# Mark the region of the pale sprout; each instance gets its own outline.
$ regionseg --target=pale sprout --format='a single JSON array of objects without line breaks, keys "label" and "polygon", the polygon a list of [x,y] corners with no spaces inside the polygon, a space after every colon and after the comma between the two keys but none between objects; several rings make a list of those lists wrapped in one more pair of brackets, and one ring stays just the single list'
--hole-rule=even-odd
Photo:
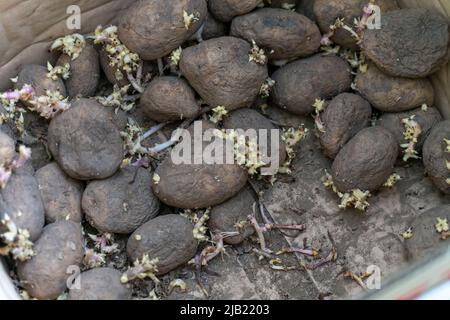
[{"label": "pale sprout", "polygon": [[186,30],[190,30],[189,29],[192,24],[193,23],[199,20],[200,19],[193,14],[194,13],[189,14],[188,12],[184,11],[183,12],[183,20],[184,26]]},{"label": "pale sprout", "polygon": [[258,64],[264,65],[267,63],[268,59],[263,49],[259,48],[254,40],[252,40],[252,46],[251,50],[249,54],[249,62],[251,62],[253,61]]},{"label": "pale sprout", "polygon": [[56,39],[51,46],[50,50],[59,50],[71,57],[72,61],[79,57],[83,49],[86,45],[86,42],[84,38],[81,34],[75,33],[67,36]]},{"label": "pale sprout", "polygon": [[225,107],[223,106],[218,106],[212,109],[213,114],[210,117],[210,121],[216,124],[222,121],[224,117],[228,115],[228,113]]}]

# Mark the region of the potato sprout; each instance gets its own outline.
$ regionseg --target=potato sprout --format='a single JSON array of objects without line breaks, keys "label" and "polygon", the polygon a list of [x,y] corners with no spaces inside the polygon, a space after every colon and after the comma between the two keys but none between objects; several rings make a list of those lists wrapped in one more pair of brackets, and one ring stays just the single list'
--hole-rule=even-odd
[{"label": "potato sprout", "polygon": [[83,49],[86,45],[86,42],[84,38],[81,34],[75,33],[67,36],[56,39],[51,46],[50,50],[57,50],[61,51],[71,57],[72,61],[79,57]]}]

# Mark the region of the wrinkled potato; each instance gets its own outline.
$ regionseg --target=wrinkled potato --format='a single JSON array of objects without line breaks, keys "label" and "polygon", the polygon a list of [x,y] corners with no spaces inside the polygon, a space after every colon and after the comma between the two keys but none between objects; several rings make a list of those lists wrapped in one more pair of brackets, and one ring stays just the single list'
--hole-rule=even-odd
[{"label": "wrinkled potato", "polygon": [[6,164],[7,164],[12,162],[16,154],[15,149],[15,141],[6,133],[0,130],[0,166]]},{"label": "wrinkled potato", "polygon": [[[181,144],[173,149],[171,154],[159,165],[156,171],[159,181],[153,180],[153,189],[155,194],[161,201],[170,206],[188,209],[207,208],[221,203],[232,197],[242,189],[246,183],[248,178],[247,171],[236,164],[220,164],[214,163],[208,164],[203,157],[198,163],[194,164],[197,159],[194,148],[194,139],[191,139],[191,143],[190,158],[183,162],[173,161],[182,153],[187,151],[182,148],[178,149]],[[215,127],[207,121],[197,121],[188,130],[190,137],[195,137],[195,127],[201,125],[203,131],[197,130],[199,134]],[[203,150],[207,146],[206,142],[203,143]]]},{"label": "wrinkled potato", "polygon": [[172,76],[162,76],[164,77],[159,77],[152,81],[146,89],[141,97],[140,104],[146,114],[149,118],[158,122],[164,122],[181,120],[185,118],[193,118],[198,115],[200,111],[200,107],[195,98],[195,93],[185,80]]},{"label": "wrinkled potato", "polygon": [[437,222],[437,218],[450,220],[450,205],[444,205],[429,210],[423,213],[412,221],[413,237],[405,241],[408,257],[414,260],[419,260],[424,258],[428,255],[435,253],[437,248],[443,248],[448,245],[448,241],[443,241],[435,226]]},{"label": "wrinkled potato", "polygon": [[333,99],[326,108],[321,118],[324,128],[324,132],[319,132],[319,139],[325,155],[331,158],[335,158],[335,157],[343,146],[354,136],[363,129],[369,126],[372,110],[369,103],[358,95],[349,93],[343,93]]},{"label": "wrinkled potato", "polygon": [[450,172],[448,165],[450,162],[450,152],[448,151],[450,142],[446,143],[444,139],[450,140],[450,120],[445,120],[435,125],[425,142],[423,148],[423,161],[427,174],[434,184],[437,187],[445,194],[450,194]]},{"label": "wrinkled potato", "polygon": [[271,61],[288,60],[309,56],[317,52],[320,46],[321,34],[316,24],[304,16],[295,12],[289,10],[272,8],[262,8],[248,14],[234,18],[232,22],[230,34],[233,36],[242,38],[250,42],[254,40],[259,47],[267,48],[269,53],[273,49],[274,52],[268,55]]},{"label": "wrinkled potato", "polygon": [[55,299],[65,291],[67,287],[67,280],[75,270],[70,268],[77,267],[81,264],[84,253],[84,246],[81,225],[72,221],[61,220],[46,226],[43,230],[42,234],[35,244],[33,249],[35,254],[31,259],[24,262],[18,263],[17,270],[19,278],[23,286],[31,296],[41,300],[48,299]]},{"label": "wrinkled potato", "polygon": [[74,287],[69,290],[69,300],[129,300],[131,296],[131,290],[122,284],[120,280],[122,274],[117,270],[104,267],[106,268],[96,268],[85,271],[79,275],[79,279],[75,280],[75,282],[79,281],[80,287]]},{"label": "wrinkled potato", "polygon": [[428,9],[403,9],[385,13],[382,17],[381,22],[382,26],[381,29],[365,30],[363,36],[361,46],[366,56],[372,61],[384,72],[390,75],[394,76],[410,78],[417,78],[426,77],[435,72],[448,61],[449,33],[449,26],[447,21],[440,14]]},{"label": "wrinkled potato", "polygon": [[337,155],[332,166],[332,173],[333,181],[340,192],[349,192],[355,189],[359,189],[362,191],[376,191],[384,184],[393,172],[398,153],[398,147],[395,138],[391,132],[384,128],[379,126],[363,129],[344,146]]},{"label": "wrinkled potato", "polygon": [[70,176],[75,179],[81,180],[102,179],[109,177],[115,173],[121,164],[123,156],[123,143],[118,129],[111,119],[110,114],[105,108],[94,100],[86,99],[80,99],[73,103],[70,109],[52,119],[49,127],[48,140],[48,145],[51,152],[54,157],[63,170]]},{"label": "wrinkled potato", "polygon": [[70,56],[62,53],[55,65],[63,66],[68,63],[70,66],[70,77],[65,82],[65,86],[70,97],[77,97],[75,96],[87,97],[94,96],[99,82],[100,74],[99,58],[96,49],[91,45],[86,45],[83,49],[79,57],[74,60],[72,60]]},{"label": "wrinkled potato", "polygon": [[142,168],[126,167],[108,179],[90,182],[83,193],[82,204],[83,209],[90,224],[98,230],[102,232],[125,234],[131,233],[143,224],[157,215],[160,208],[160,202],[153,194],[151,187],[151,183],[152,177],[146,169]]},{"label": "wrinkled potato", "polygon": [[330,99],[339,94],[349,90],[352,82],[351,70],[349,64],[344,60],[335,56],[323,56],[319,54],[312,57],[300,60],[290,63],[274,72],[272,78],[275,82],[272,95],[272,99],[275,105],[292,113],[300,115],[308,114],[314,110],[313,104],[317,98],[326,99]]},{"label": "wrinkled potato", "polygon": [[399,113],[386,113],[382,115],[378,123],[381,126],[389,130],[394,136],[399,146],[408,143],[404,136],[406,129],[402,121],[404,119],[415,117],[412,119],[418,123],[422,131],[415,146],[415,150],[419,152],[421,151],[424,143],[434,125],[441,121],[442,117],[438,109],[434,107],[430,107],[427,111],[423,111],[421,108]]},{"label": "wrinkled potato", "polygon": [[45,222],[45,212],[38,185],[36,179],[30,171],[25,168],[21,168],[21,170],[14,173],[12,175],[5,187],[5,188],[0,191],[1,196],[0,209],[3,213],[8,213],[17,226],[19,228],[28,230],[30,234],[30,240],[33,241],[37,239],[40,235]]},{"label": "wrinkled potato", "polygon": [[[272,148],[273,146],[275,152],[278,156],[279,165],[282,165],[285,161],[287,156],[286,151],[286,146],[281,137],[280,130],[268,119],[255,110],[254,109],[242,108],[244,109],[235,110],[226,117],[223,122],[223,127],[226,129],[241,129],[245,131],[253,129],[256,130],[257,138],[258,138],[259,150],[262,156],[266,156],[272,159]],[[278,141],[276,141],[279,145],[272,146],[272,135],[271,130],[277,130],[279,135]],[[267,141],[267,145],[259,143],[261,138],[266,139]],[[258,130],[267,130],[267,132],[261,132]]]},{"label": "wrinkled potato", "polygon": [[187,48],[183,50],[180,62],[180,69],[192,87],[196,90],[206,103],[212,106],[223,106],[228,110],[232,110],[243,107],[249,107],[258,96],[261,86],[268,76],[267,66],[258,64],[253,61],[249,61],[249,55],[251,48],[250,44],[244,40],[233,37],[221,37],[205,41],[195,46]]},{"label": "wrinkled potato", "polygon": [[[314,0],[313,11],[319,26],[323,34],[330,32],[330,26],[334,24],[337,18],[345,18],[344,23],[348,26],[356,30],[354,23],[355,19],[363,17],[363,9],[365,5],[373,1],[365,0]],[[336,44],[349,49],[357,49],[357,40],[346,30],[339,28],[331,39]],[[396,0],[376,0],[372,3],[380,7],[382,13],[398,9],[399,7]]]},{"label": "wrinkled potato", "polygon": [[[178,47],[185,41],[189,39],[201,26],[206,18],[207,10],[207,5],[205,0],[180,0],[176,1],[156,0],[141,0],[132,5],[122,17],[121,21],[118,28],[118,35],[123,44],[133,52],[137,53],[144,60],[152,60],[164,57]],[[184,17],[185,13],[194,16],[188,24]]]},{"label": "wrinkled potato", "polygon": [[141,258],[147,253],[150,259],[158,259],[159,261],[157,265],[158,269],[157,275],[162,275],[188,262],[196,253],[198,243],[193,236],[193,227],[189,220],[180,215],[174,214],[170,214],[157,217],[144,224],[131,235],[127,243],[127,254],[131,262]]},{"label": "wrinkled potato", "polygon": [[208,221],[208,226],[214,233],[227,232],[239,232],[238,235],[227,237],[224,238],[224,242],[231,245],[235,245],[239,244],[254,233],[254,228],[246,223],[248,215],[252,215],[252,208],[255,200],[249,188],[243,188],[236,196],[221,204],[212,208],[210,214],[210,218]]},{"label": "wrinkled potato", "polygon": [[231,21],[234,17],[245,14],[255,9],[258,5],[262,4],[262,0],[209,0],[208,3],[209,10],[218,20],[223,22],[227,22]]},{"label": "wrinkled potato", "polygon": [[374,65],[370,64],[366,73],[359,72],[356,77],[355,81],[358,92],[371,103],[373,107],[381,111],[388,112],[398,112],[407,111],[416,108],[425,104],[431,107],[434,103],[434,89],[430,80],[425,78],[421,79],[411,79],[389,76],[382,72]]},{"label": "wrinkled potato", "polygon": [[38,183],[41,196],[44,204],[46,221],[50,223],[60,220],[71,220],[75,222],[81,222],[83,216],[81,208],[81,198],[84,184],[71,178],[64,173],[57,163],[53,162],[38,170],[35,175]]}]

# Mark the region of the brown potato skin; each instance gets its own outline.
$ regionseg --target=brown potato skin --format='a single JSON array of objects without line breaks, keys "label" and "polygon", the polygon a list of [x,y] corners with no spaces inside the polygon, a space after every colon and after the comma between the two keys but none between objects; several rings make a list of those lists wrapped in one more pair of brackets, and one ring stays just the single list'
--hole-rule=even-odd
[{"label": "brown potato skin", "polygon": [[70,97],[77,97],[75,96],[87,97],[94,96],[97,88],[100,76],[99,56],[95,48],[91,45],[87,44],[83,49],[79,57],[74,60],[69,56],[65,54],[61,54],[56,64],[57,65],[63,66],[68,62],[70,66],[70,77],[64,81],[67,92]]},{"label": "brown potato skin", "polygon": [[[156,172],[160,178],[159,183],[155,184],[153,180],[153,190],[155,194],[161,201],[170,206],[187,209],[207,208],[221,203],[232,197],[244,187],[248,179],[247,171],[236,164],[208,164],[204,162],[197,164],[175,164],[172,160],[171,154],[157,167]],[[204,131],[215,127],[207,121],[202,121],[202,126]],[[193,136],[195,122],[188,130],[193,138]],[[191,159],[194,159],[194,153],[193,140],[192,138],[191,153]],[[175,152],[176,147],[171,151]],[[202,147],[205,148],[206,142]]]},{"label": "brown potato skin", "polygon": [[69,290],[69,300],[129,300],[131,297],[131,290],[121,283],[120,279],[122,274],[117,270],[112,268],[108,268],[96,268],[85,271],[79,275],[80,287],[79,289],[73,288]]},{"label": "brown potato skin", "polygon": [[333,160],[344,145],[361,130],[369,126],[370,120],[372,113],[372,109],[369,103],[364,99],[358,95],[349,93],[342,93],[333,99],[326,108],[321,118],[323,123],[325,132],[319,132],[319,140],[325,155]]},{"label": "brown potato skin", "polygon": [[164,76],[155,78],[145,90],[140,100],[140,104],[146,115],[151,119],[158,122],[164,122],[181,120],[187,118],[193,118],[198,115],[200,111],[200,107],[195,98],[195,93],[194,91],[185,80],[174,76]]},{"label": "brown potato skin", "polygon": [[[153,60],[164,57],[178,47],[187,40],[198,30],[205,20],[207,12],[207,5],[205,0],[180,0],[176,1],[156,0],[141,0],[132,5],[123,16],[119,25],[118,30],[119,37],[123,44],[133,52],[138,53],[143,60]],[[193,22],[187,31],[185,27],[183,17],[183,11],[196,14],[198,21]]]},{"label": "brown potato skin", "polygon": [[250,42],[254,40],[259,47],[266,48],[268,52],[274,50],[273,54],[268,55],[271,61],[296,59],[309,56],[317,52],[320,46],[321,34],[317,25],[306,17],[293,11],[283,9],[271,8],[262,8],[245,15],[234,18],[231,25],[230,35],[244,39]]},{"label": "brown potato skin", "polygon": [[429,210],[423,213],[412,221],[413,237],[405,242],[408,257],[413,260],[420,260],[431,254],[435,253],[438,248],[448,246],[448,241],[441,240],[440,234],[436,232],[435,225],[437,221],[437,218],[446,219],[450,220],[450,205],[444,205]]},{"label": "brown potato skin", "polygon": [[[438,109],[434,107],[429,107],[427,111],[425,112],[420,108],[404,112],[396,113],[386,113],[382,115],[378,123],[379,125],[384,127],[393,133],[396,140],[399,146],[409,142],[404,139],[405,126],[402,123],[402,119],[409,118],[414,115],[414,120],[420,125],[422,132],[418,139],[415,149],[420,152],[422,149],[424,143],[434,125],[441,121],[442,117]],[[403,156],[401,148],[399,149],[401,157]]]},{"label": "brown potato skin", "polygon": [[125,234],[131,233],[143,224],[157,215],[160,208],[160,202],[153,194],[151,187],[152,176],[146,169],[142,168],[126,167],[108,179],[90,182],[83,193],[82,204],[83,209],[90,224],[98,230],[102,232]]},{"label": "brown potato skin", "polygon": [[234,17],[245,14],[251,11],[257,7],[262,1],[260,0],[209,0],[208,5],[209,11],[214,15],[217,20],[224,22],[230,22]]},{"label": "brown potato skin", "polygon": [[446,179],[450,177],[450,172],[446,166],[446,161],[450,162],[450,153],[446,153],[446,143],[444,142],[444,138],[450,140],[450,120],[445,120],[435,125],[425,142],[423,148],[423,161],[425,169],[429,177],[437,188],[438,188],[445,194],[450,195],[450,185],[446,183]]},{"label": "brown potato skin", "polygon": [[99,52],[99,59],[100,65],[106,77],[110,83],[114,85],[118,85],[120,87],[126,86],[126,85],[130,84],[127,78],[126,72],[122,72],[123,78],[119,80],[116,77],[116,72],[118,68],[109,64],[110,62],[108,55],[104,49],[100,49]]},{"label": "brown potato skin", "polygon": [[7,213],[13,220],[19,228],[28,230],[30,234],[30,240],[35,241],[40,235],[45,222],[45,212],[37,181],[32,172],[29,172],[27,168],[21,168],[21,169],[13,173],[5,187],[5,188],[0,191],[0,209],[3,213]]},{"label": "brown potato skin", "polygon": [[15,149],[15,141],[6,133],[0,130],[0,165],[7,164],[12,162],[16,154]]},{"label": "brown potato skin", "polygon": [[352,79],[350,67],[346,61],[336,56],[323,56],[319,54],[311,57],[293,62],[286,65],[275,71],[271,78],[275,81],[272,96],[272,100],[275,105],[292,113],[300,115],[308,114],[314,110],[313,104],[317,98],[326,99],[330,99],[343,92],[350,90]]},{"label": "brown potato skin", "polygon": [[[369,0],[314,0],[313,8],[313,12],[316,18],[318,24],[323,34],[327,34],[330,30],[329,26],[334,24],[337,18],[345,18],[345,24],[353,28],[355,18],[361,18],[363,14],[363,9],[366,4],[370,2]],[[336,44],[349,49],[357,50],[358,48],[355,38],[353,38],[349,32],[343,29],[338,29],[331,39]],[[399,7],[396,0],[377,0],[373,2],[380,7],[382,13],[398,9]]]},{"label": "brown potato skin", "polygon": [[403,9],[384,13],[381,20],[382,25],[381,29],[368,30],[364,30],[361,46],[366,56],[380,68],[384,72],[393,76],[411,78],[420,78],[429,76],[436,71],[448,61],[449,33],[449,27],[448,23],[440,14],[427,9]]},{"label": "brown potato skin", "polygon": [[228,33],[228,28],[226,24],[214,18],[208,10],[203,30],[202,35],[203,40],[206,40],[219,37],[226,36]]},{"label": "brown potato skin", "polygon": [[239,232],[239,235],[224,238],[224,242],[231,245],[236,245],[242,243],[243,241],[254,233],[254,228],[247,225],[241,230],[235,227],[236,223],[247,221],[247,217],[252,213],[252,207],[255,202],[255,200],[251,192],[247,186],[239,192],[236,196],[221,204],[212,208],[210,212],[210,218],[208,221],[208,226],[214,233],[225,232]]},{"label": "brown potato skin", "polygon": [[54,157],[63,170],[70,176],[75,179],[81,180],[104,179],[114,174],[120,166],[123,156],[123,143],[118,129],[111,119],[111,114],[101,105],[94,100],[86,99],[80,99],[73,103],[70,109],[52,119],[49,127],[48,140],[48,145],[51,152]]},{"label": "brown potato skin", "polygon": [[67,286],[66,282],[71,274],[67,273],[69,266],[79,266],[82,261],[84,253],[83,241],[81,225],[72,221],[63,220],[47,225],[44,229],[41,236],[36,242],[34,246],[35,255],[29,260],[18,264],[17,269],[18,275],[24,287],[30,295],[38,299],[55,299],[64,292]]},{"label": "brown potato skin", "polygon": [[45,215],[47,223],[52,223],[58,220],[63,220],[68,219],[75,222],[81,222],[83,215],[81,208],[81,198],[84,186],[83,183],[73,179],[66,175],[56,162],[52,162],[38,170],[35,175],[38,183],[40,192],[45,209]]},{"label": "brown potato skin", "polygon": [[183,50],[180,62],[180,69],[190,84],[209,106],[223,106],[228,110],[232,110],[244,107],[249,107],[256,99],[259,93],[260,88],[268,76],[267,66],[258,64],[254,62],[249,61],[250,44],[244,40],[233,37],[221,37],[205,41],[195,46],[190,47]]},{"label": "brown potato skin", "polygon": [[370,64],[366,73],[358,72],[355,81],[358,92],[371,103],[373,107],[381,111],[388,112],[398,112],[407,111],[416,108],[425,104],[431,107],[434,103],[434,89],[430,80],[425,78],[417,79],[411,79],[389,76],[378,69],[374,64]]},{"label": "brown potato skin", "polygon": [[344,192],[348,192],[355,189],[359,189],[363,191],[376,191],[384,184],[393,172],[394,166],[398,153],[398,147],[395,139],[392,133],[383,127],[376,126],[363,129],[344,146],[337,155],[332,166],[332,176],[335,184],[339,191]]},{"label": "brown potato skin", "polygon": [[[128,240],[127,245],[127,254],[130,260],[142,259],[144,254],[148,254],[150,259],[159,259],[157,275],[162,275],[188,262],[196,253],[198,243],[193,237],[193,226],[187,219],[177,214],[169,214],[157,217],[144,224],[133,233]],[[141,240],[136,240],[135,235],[141,236]]]}]

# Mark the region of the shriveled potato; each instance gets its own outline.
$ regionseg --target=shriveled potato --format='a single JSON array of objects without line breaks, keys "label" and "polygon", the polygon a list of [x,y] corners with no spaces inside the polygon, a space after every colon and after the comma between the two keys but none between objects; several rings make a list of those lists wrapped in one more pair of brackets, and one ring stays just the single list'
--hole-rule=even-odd
[{"label": "shriveled potato", "polygon": [[231,21],[234,17],[245,14],[255,9],[258,5],[262,4],[262,0],[209,0],[208,5],[210,12],[219,20],[223,22],[227,22]]},{"label": "shriveled potato", "polygon": [[[214,128],[208,121],[197,121],[188,129],[191,139],[191,149],[188,155],[189,159],[183,162],[184,154],[182,159],[175,159],[181,154],[188,151],[182,149],[181,144],[173,149],[171,154],[160,164],[156,170],[157,180],[153,179],[153,189],[155,194],[161,201],[170,206],[189,209],[205,208],[219,204],[234,196],[245,185],[248,176],[246,170],[242,168],[237,164],[227,164],[207,163],[203,157],[199,159],[195,152],[194,143],[201,143],[195,139],[195,133],[201,134]],[[203,148],[208,145],[204,141]],[[201,125],[202,128],[194,129]]]},{"label": "shriveled potato", "polygon": [[394,166],[398,153],[398,147],[395,138],[391,132],[384,128],[379,126],[363,129],[344,146],[337,155],[332,166],[332,176],[335,184],[339,191],[344,192],[348,192],[357,189],[364,191],[376,191],[384,184],[393,172]]},{"label": "shriveled potato", "polygon": [[176,121],[186,118],[192,118],[199,114],[200,110],[200,107],[195,98],[195,93],[185,80],[172,76],[162,76],[164,77],[159,77],[152,81],[146,89],[141,97],[140,104],[147,116],[151,119],[160,122]]},{"label": "shriveled potato", "polygon": [[16,153],[15,150],[15,141],[6,133],[0,130],[0,165],[6,164],[12,162],[14,158]]},{"label": "shriveled potato", "polygon": [[195,46],[184,49],[180,61],[180,68],[183,74],[187,79],[192,87],[196,90],[206,103],[212,106],[224,106],[228,110],[233,110],[238,108],[250,106],[257,97],[259,93],[261,86],[268,76],[267,66],[259,64],[253,61],[249,61],[249,55],[251,48],[250,44],[244,40],[233,37],[221,37],[205,41]]},{"label": "shriveled potato", "polygon": [[151,187],[151,182],[152,178],[149,172],[144,168],[126,167],[108,179],[90,182],[83,193],[82,206],[88,221],[98,230],[102,232],[125,234],[129,234],[143,224],[157,215],[160,208],[160,202],[153,194]]},{"label": "shriveled potato", "polygon": [[[123,44],[133,52],[138,53],[143,60],[152,60],[163,57],[178,47],[187,40],[198,30],[205,20],[207,12],[207,5],[205,0],[180,0],[176,1],[156,0],[140,0],[131,6],[122,17],[118,29],[119,37]],[[193,18],[187,18],[190,14]]]},{"label": "shriveled potato", "polygon": [[319,54],[312,57],[300,60],[290,63],[274,72],[271,78],[275,81],[275,85],[273,89],[272,98],[275,105],[292,113],[300,115],[308,114],[314,110],[313,104],[317,98],[326,99],[330,99],[342,92],[350,90],[352,79],[350,67],[346,61],[336,56],[323,56]]},{"label": "shriveled potato", "polygon": [[3,213],[7,213],[13,220],[18,228],[29,230],[30,240],[34,241],[39,237],[44,226],[45,220],[44,208],[39,189],[38,184],[34,176],[25,168],[13,173],[5,187],[0,192],[2,200],[1,202],[0,209]]},{"label": "shriveled potato", "polygon": [[[257,135],[257,141],[259,145],[259,150],[262,156],[266,156],[272,159],[272,148],[274,148],[274,153],[278,155],[278,161],[279,165],[282,165],[286,159],[286,146],[281,137],[280,130],[268,119],[255,110],[254,109],[242,108],[244,109],[235,110],[226,117],[223,122],[223,127],[226,129],[233,129],[237,130],[240,129],[244,131],[253,129]],[[273,141],[279,144],[272,146],[272,138],[273,140],[271,130],[277,130],[279,135],[278,141]],[[268,144],[261,144],[260,140],[265,139]],[[267,130],[264,132],[259,130]]]},{"label": "shriveled potato", "polygon": [[83,216],[81,208],[81,200],[82,192],[84,187],[82,183],[67,176],[62,170],[56,162],[52,162],[37,171],[35,175],[37,180],[41,196],[44,204],[46,221],[50,223],[54,222],[58,220],[63,220],[67,219],[76,222],[81,222]]},{"label": "shriveled potato", "polygon": [[421,133],[415,146],[415,150],[419,152],[421,151],[424,143],[434,125],[441,121],[442,117],[437,108],[433,107],[429,107],[426,112],[419,108],[405,112],[395,113],[387,113],[383,114],[378,123],[379,125],[384,127],[393,133],[396,140],[399,146],[408,143],[404,136],[406,129],[405,124],[401,123],[403,119],[411,119],[413,116],[413,120],[419,124],[421,131]]},{"label": "shriveled potato", "polygon": [[65,82],[65,86],[70,97],[82,96],[83,97],[89,97],[94,95],[96,91],[100,76],[100,70],[98,53],[92,45],[87,44],[83,49],[78,57],[74,60],[69,56],[65,54],[61,54],[56,64],[63,67],[67,62],[70,66],[70,77]]},{"label": "shriveled potato", "polygon": [[435,72],[448,61],[449,31],[449,25],[445,18],[438,13],[428,9],[419,8],[417,9],[405,9],[388,12],[383,15],[381,21],[382,25],[380,29],[365,30],[362,40],[361,46],[366,56],[372,61],[384,72],[390,75],[394,76],[410,78],[417,78],[426,77]]},{"label": "shriveled potato", "polygon": [[[399,7],[396,0],[377,0],[373,1],[365,0],[314,0],[313,9],[318,24],[323,34],[330,32],[330,26],[335,24],[336,19],[340,18],[344,18],[344,23],[348,26],[353,28],[355,19],[362,18],[364,6],[371,2],[376,5],[379,6],[384,18],[384,13],[390,11],[398,9]],[[353,49],[357,49],[356,39],[347,30],[339,29],[335,31],[334,35],[331,39],[333,42],[345,48]]]},{"label": "shriveled potato", "polygon": [[306,17],[293,11],[283,9],[271,8],[262,8],[248,14],[234,18],[232,22],[230,34],[233,36],[242,38],[250,42],[254,40],[258,46],[268,49],[268,52],[274,51],[268,55],[271,61],[288,60],[309,56],[317,52],[320,46],[321,35],[317,25]]},{"label": "shriveled potato", "polygon": [[99,52],[99,59],[100,65],[108,81],[112,84],[121,87],[125,86],[129,84],[126,73],[121,71],[115,66],[111,66],[110,64],[110,60],[108,56],[108,55],[104,49],[100,49]]},{"label": "shriveled potato", "polygon": [[48,145],[51,152],[54,157],[63,170],[70,176],[75,179],[81,180],[102,179],[106,178],[114,174],[120,166],[123,156],[123,143],[118,129],[115,124],[111,121],[109,112],[101,105],[94,100],[86,99],[80,99],[73,103],[70,109],[52,119],[49,127],[48,138]]},{"label": "shriveled potato", "polygon": [[334,98],[329,104],[321,117],[324,127],[323,132],[319,132],[319,139],[325,155],[331,158],[335,158],[335,157],[343,146],[354,136],[360,131],[369,125],[372,112],[370,104],[364,99],[358,95],[349,93],[343,93]]},{"label": "shriveled potato", "polygon": [[144,224],[131,235],[127,243],[127,254],[130,260],[142,259],[143,255],[147,254],[150,259],[158,259],[157,267],[158,271],[157,275],[162,275],[186,263],[195,255],[197,248],[197,241],[193,236],[193,227],[189,220],[180,215],[174,214],[170,214],[157,217]]},{"label": "shriveled potato", "polygon": [[121,274],[119,271],[112,268],[95,268],[81,273],[76,281],[79,281],[80,287],[74,287],[69,290],[69,300],[128,300],[131,296],[131,290],[120,282]]},{"label": "shriveled potato", "polygon": [[424,105],[432,106],[434,102],[434,90],[431,81],[425,78],[419,79],[411,79],[389,76],[378,69],[374,64],[370,64],[366,73],[359,72],[356,77],[355,81],[358,92],[366,99],[377,109],[386,112],[398,112],[407,111],[418,107]]},{"label": "shriveled potato", "polygon": [[443,248],[448,245],[448,241],[443,241],[435,226],[438,218],[450,220],[450,205],[444,205],[429,210],[423,213],[415,219],[412,223],[413,237],[405,241],[407,252],[410,259],[417,260],[422,259],[429,255],[435,253],[436,249]]},{"label": "shriveled potato", "polygon": [[247,220],[248,215],[252,214],[252,207],[255,202],[255,200],[249,188],[243,188],[237,195],[225,202],[211,209],[208,225],[211,230],[216,233],[223,232],[239,232],[239,234],[234,236],[224,238],[224,242],[231,245],[236,245],[242,242],[254,233],[254,228],[245,223]]},{"label": "shriveled potato", "polygon": [[67,280],[70,276],[72,271],[68,268],[81,265],[84,253],[83,241],[81,225],[72,221],[61,220],[46,226],[43,231],[41,236],[36,242],[33,249],[35,254],[31,259],[24,262],[19,263],[17,267],[18,276],[23,286],[31,296],[40,299],[54,299],[64,292],[67,287]]},{"label": "shriveled potato", "polygon": [[435,186],[439,188],[444,194],[450,194],[450,171],[448,167],[450,160],[449,143],[450,145],[450,120],[445,120],[435,125],[425,142],[423,148],[423,162],[428,175],[433,182]]}]

